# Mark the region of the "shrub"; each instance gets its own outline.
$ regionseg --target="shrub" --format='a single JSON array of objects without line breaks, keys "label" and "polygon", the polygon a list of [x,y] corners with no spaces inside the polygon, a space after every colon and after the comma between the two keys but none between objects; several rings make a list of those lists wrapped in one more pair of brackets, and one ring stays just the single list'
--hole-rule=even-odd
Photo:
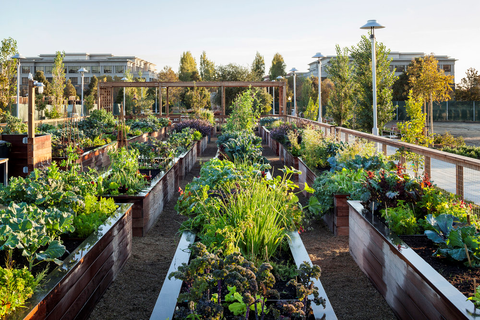
[{"label": "shrub", "polygon": [[174,124],[173,129],[174,132],[180,132],[184,129],[187,128],[191,128],[201,133],[203,137],[208,136],[210,135],[213,129],[213,126],[208,121],[199,119],[191,119],[187,120],[184,120],[178,123]]}]

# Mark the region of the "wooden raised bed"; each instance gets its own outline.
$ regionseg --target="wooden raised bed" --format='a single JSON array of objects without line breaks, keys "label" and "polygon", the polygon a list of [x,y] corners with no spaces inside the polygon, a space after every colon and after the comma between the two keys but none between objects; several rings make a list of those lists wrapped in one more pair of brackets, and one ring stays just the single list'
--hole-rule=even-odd
[{"label": "wooden raised bed", "polygon": [[[305,164],[301,158],[298,158],[298,168],[301,172],[301,173],[298,177],[298,183],[299,187],[303,189],[306,183],[311,187],[317,177],[315,173]],[[304,195],[309,198],[312,195],[303,190]]]},{"label": "wooden raised bed", "polygon": [[172,199],[176,187],[178,187],[178,176],[176,173],[177,162],[168,170],[156,176],[151,182],[150,187],[135,195],[120,195],[114,196],[106,195],[101,197],[113,198],[116,203],[133,203],[132,216],[132,228],[133,236],[138,237],[144,237],[146,234],[154,224],[163,210],[165,204]]},{"label": "wooden raised bed", "polygon": [[[51,138],[50,134],[36,136],[31,140],[27,134],[1,134],[1,140],[8,141],[11,145],[9,155],[9,175],[14,177],[18,176],[27,177],[33,169],[45,166],[50,164],[52,160]],[[28,172],[24,172],[24,167],[28,167]]]},{"label": "wooden raised bed", "polygon": [[115,215],[106,220],[99,230],[91,235],[51,273],[46,278],[47,282],[41,291],[36,292],[32,298],[28,300],[26,307],[20,309],[8,319],[87,319],[96,304],[106,290],[119,273],[131,254],[132,246],[132,235],[131,231],[132,217],[132,205],[125,204],[120,206]]},{"label": "wooden raised bed", "polygon": [[331,232],[332,232],[337,236],[349,236],[349,208],[347,200],[348,194],[333,194],[334,204],[334,208],[333,212],[327,213],[322,217]]},{"label": "wooden raised bed", "polygon": [[[117,140],[110,143],[86,152],[81,155],[77,161],[77,163],[81,165],[84,171],[86,171],[90,168],[100,170],[108,167],[111,163],[110,156],[109,158],[108,152],[112,150],[116,150],[117,146]],[[64,157],[54,157],[53,160],[59,164],[67,158]]]},{"label": "wooden raised bed", "polygon": [[[150,318],[150,320],[155,320],[172,319],[177,301],[178,295],[181,289],[182,281],[174,278],[169,279],[168,275],[172,272],[176,271],[178,267],[183,263],[188,263],[190,257],[190,253],[187,247],[195,241],[195,234],[188,232],[184,232],[178,245],[177,250],[171,264],[161,290]],[[337,319],[336,315],[324,289],[320,280],[314,280],[314,285],[318,288],[319,296],[325,299],[326,303],[326,308],[312,304],[312,308],[316,319],[333,320]],[[308,254],[298,233],[299,232],[289,232],[289,246],[296,264],[298,268],[302,262],[307,262],[312,264]]]},{"label": "wooden raised bed", "polygon": [[199,156],[204,152],[207,147],[208,143],[208,136],[204,136],[197,144],[197,156]]},{"label": "wooden raised bed", "polygon": [[179,165],[178,172],[179,178],[182,179],[185,177],[186,173],[190,172],[194,165],[197,160],[197,148],[196,144],[199,142],[195,142],[195,144],[187,151],[183,154],[178,157],[178,167]]},{"label": "wooden raised bed", "polygon": [[362,270],[368,277],[400,319],[477,319],[471,313],[474,309],[473,303],[452,285],[399,238],[390,232],[388,228],[368,211],[364,211],[359,201],[348,201],[349,207],[349,246],[351,255]]}]

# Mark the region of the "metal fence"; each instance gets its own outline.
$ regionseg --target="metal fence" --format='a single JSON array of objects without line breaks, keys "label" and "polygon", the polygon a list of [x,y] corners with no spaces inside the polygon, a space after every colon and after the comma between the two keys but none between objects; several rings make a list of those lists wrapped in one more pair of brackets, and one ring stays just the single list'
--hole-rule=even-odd
[{"label": "metal fence", "polygon": [[[480,121],[480,101],[446,101],[444,102],[433,102],[433,121]],[[402,121],[406,120],[410,120],[406,112],[405,101],[393,101],[393,105],[398,107],[395,109],[396,120]]]}]

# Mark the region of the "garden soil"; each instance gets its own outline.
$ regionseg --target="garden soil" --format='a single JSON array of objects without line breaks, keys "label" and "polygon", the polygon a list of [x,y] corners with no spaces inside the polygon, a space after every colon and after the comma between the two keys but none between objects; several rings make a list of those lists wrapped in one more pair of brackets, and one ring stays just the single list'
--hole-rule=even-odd
[{"label": "garden soil", "polygon": [[[174,198],[166,205],[163,212],[154,226],[144,238],[133,237],[132,255],[118,276],[108,289],[91,314],[90,319],[95,320],[119,319],[132,320],[149,319],[152,312],[178,243],[179,239],[178,228],[186,218],[177,214],[174,208],[178,195],[177,193]],[[384,299],[358,267],[349,253],[348,237],[337,237],[333,235],[322,221],[313,221],[306,227],[306,231],[300,234],[313,263],[319,265],[322,269],[321,281],[339,319],[395,319],[394,315]],[[202,163],[215,156],[216,150],[215,139],[212,139],[206,150],[198,160],[194,168],[180,183],[180,187],[184,190],[185,185],[198,175]],[[274,173],[280,173],[280,169],[283,165],[268,147],[264,147],[264,154],[271,162],[274,168]],[[305,203],[306,199],[300,196],[300,202]]]}]

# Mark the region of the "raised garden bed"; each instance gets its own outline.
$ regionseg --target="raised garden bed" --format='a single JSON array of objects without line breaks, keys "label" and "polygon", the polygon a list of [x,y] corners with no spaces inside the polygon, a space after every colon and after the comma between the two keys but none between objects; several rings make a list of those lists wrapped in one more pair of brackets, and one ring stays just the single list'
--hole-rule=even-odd
[{"label": "raised garden bed", "polygon": [[135,195],[119,195],[115,196],[105,195],[101,197],[107,197],[115,199],[115,203],[133,203],[132,214],[132,228],[133,236],[143,237],[154,224],[163,210],[165,204],[173,197],[177,185],[178,187],[178,176],[176,173],[176,168],[178,165],[178,160],[177,163],[173,164],[170,169],[157,175],[151,182],[150,187]]},{"label": "raised garden bed", "polygon": [[196,144],[199,142],[196,142],[190,149],[183,154],[178,157],[178,174],[180,179],[184,178],[186,173],[190,172],[193,167],[194,166],[197,159],[197,148]]},{"label": "raised garden bed", "polygon": [[[12,144],[11,145],[9,155],[9,175],[13,177],[19,176],[26,177],[34,168],[38,168],[45,165],[49,165],[52,160],[51,135],[50,134],[42,135],[38,135],[33,138],[33,141],[28,141],[29,139],[27,134],[2,134],[0,140],[4,140]],[[25,172],[24,167],[28,167],[28,172]]]},{"label": "raised garden bed", "polygon": [[322,217],[331,232],[332,232],[337,236],[349,236],[349,208],[347,200],[348,194],[333,194],[334,202],[334,207],[333,212],[327,213]]},{"label": "raised garden bed", "polygon": [[12,315],[8,319],[87,319],[93,308],[111,283],[116,277],[131,254],[132,246],[132,205],[123,204],[119,207],[114,215],[105,221],[98,231],[92,234],[51,273],[46,278],[46,284],[29,299],[26,306]]},{"label": "raised garden bed", "polygon": [[[310,186],[312,186],[314,181],[317,177],[315,173],[305,164],[301,158],[298,158],[298,168],[301,172],[301,173],[298,178],[298,184],[301,189],[303,189],[306,183]],[[307,197],[309,197],[312,195],[303,190],[303,194]]]},{"label": "raised garden bed", "polygon": [[400,319],[473,319],[477,318],[470,313],[474,311],[473,303],[467,300],[466,296],[461,293],[399,238],[391,232],[386,226],[368,211],[364,210],[363,206],[357,201],[348,201],[349,207],[349,243],[350,253],[361,269],[369,278],[377,289],[385,298],[387,302]]},{"label": "raised garden bed", "polygon": [[[117,145],[117,141],[113,141],[113,142],[83,153],[76,162],[81,165],[84,171],[86,171],[90,168],[99,170],[105,168],[109,166],[111,162],[108,152],[116,149]],[[54,157],[53,160],[58,164],[67,159],[64,157]]]},{"label": "raised garden bed", "polygon": [[199,156],[204,152],[207,147],[209,138],[208,136],[204,136],[197,144],[197,156]]},{"label": "raised garden bed", "polygon": [[[172,319],[180,290],[183,282],[174,278],[168,279],[168,274],[177,270],[177,267],[183,263],[188,263],[191,253],[187,250],[188,246],[194,242],[195,235],[191,233],[183,233],[180,241],[160,293],[151,316],[150,320]],[[318,287],[319,295],[325,299],[326,303],[326,308],[312,304],[313,311],[316,319],[332,320],[337,319],[334,310],[320,281],[315,279],[314,285]],[[289,234],[289,246],[298,268],[302,262],[306,261],[311,264],[311,261],[300,237],[296,231]]]}]

